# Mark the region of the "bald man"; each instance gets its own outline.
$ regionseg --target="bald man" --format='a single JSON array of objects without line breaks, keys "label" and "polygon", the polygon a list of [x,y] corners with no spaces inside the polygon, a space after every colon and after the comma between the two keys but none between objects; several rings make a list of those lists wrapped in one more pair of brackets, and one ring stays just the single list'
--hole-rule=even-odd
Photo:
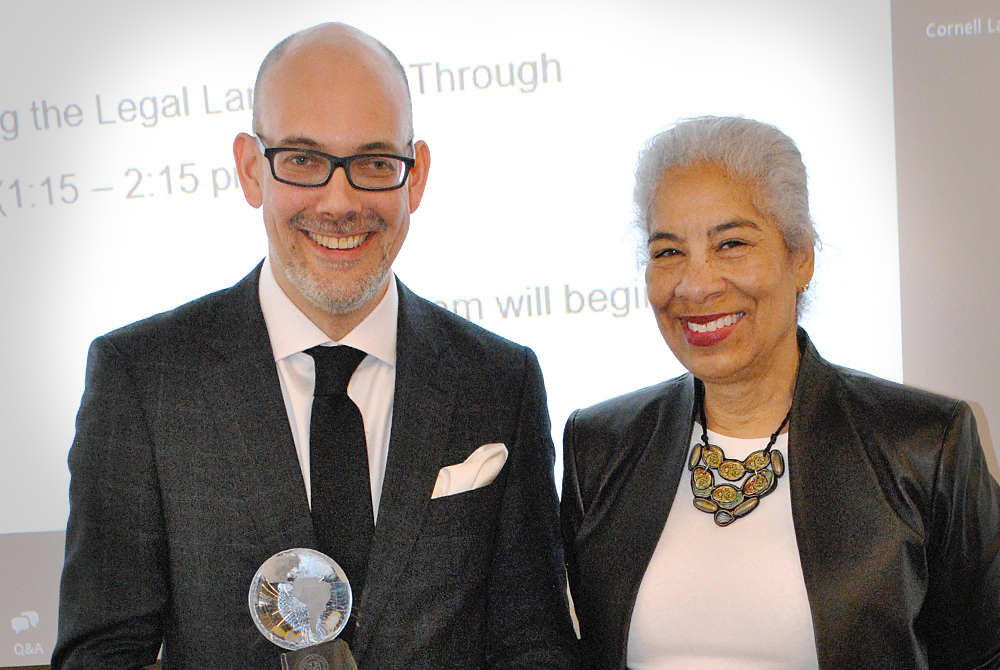
[{"label": "bald man", "polygon": [[[234,152],[246,200],[262,212],[269,249],[264,261],[236,286],[98,338],[90,349],[86,386],[70,455],[71,503],[54,668],[139,668],[154,662],[162,644],[162,669],[280,668],[280,651],[257,632],[247,608],[247,590],[258,567],[272,554],[294,547],[322,548],[350,566],[355,611],[344,633],[360,669],[570,668],[576,666],[576,645],[567,611],[552,468],[554,456],[540,370],[532,351],[497,337],[412,294],[390,271],[426,187],[431,155],[425,142],[414,141],[410,98],[404,69],[384,45],[349,26],[328,23],[293,35],[274,48],[261,66],[256,85],[253,132],[236,137]],[[328,447],[310,444],[318,346],[353,346],[362,358],[346,388],[363,421],[360,474],[349,479],[349,507],[372,512],[368,528],[359,522],[330,544],[331,525],[351,516],[323,511],[324,481],[311,476]]]}]

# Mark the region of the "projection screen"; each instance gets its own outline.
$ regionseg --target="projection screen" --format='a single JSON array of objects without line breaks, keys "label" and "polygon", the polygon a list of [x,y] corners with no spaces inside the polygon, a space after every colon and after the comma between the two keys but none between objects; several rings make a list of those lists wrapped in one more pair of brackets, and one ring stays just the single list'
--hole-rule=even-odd
[{"label": "projection screen", "polygon": [[903,377],[891,27],[888,1],[737,1],[503,2],[346,3],[313,1],[217,3],[181,1],[165,5],[4,2],[0,38],[0,239],[7,359],[0,418],[3,466],[0,470],[0,560],[4,568],[3,615],[26,621],[0,632],[0,665],[47,664],[55,634],[56,592],[68,506],[66,464],[90,341],[102,333],[234,284],[267,253],[261,217],[242,197],[231,150],[233,136],[250,128],[253,83],[258,65],[271,46],[291,32],[329,19],[350,23],[386,42],[406,68],[412,94],[417,138],[427,140],[433,157],[428,187],[394,270],[407,287],[461,316],[536,350],[545,375],[557,454],[569,411],[683,372],[657,333],[637,264],[631,195],[635,157],[646,139],[684,116],[738,114],[775,124],[797,140],[809,172],[813,215],[823,242],[805,325],[824,357],[899,382]]}]

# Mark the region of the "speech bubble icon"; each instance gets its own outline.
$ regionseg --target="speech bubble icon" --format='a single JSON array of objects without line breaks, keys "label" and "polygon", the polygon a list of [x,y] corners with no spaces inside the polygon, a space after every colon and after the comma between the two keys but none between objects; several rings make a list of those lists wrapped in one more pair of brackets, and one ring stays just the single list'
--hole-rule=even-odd
[{"label": "speech bubble icon", "polygon": [[27,631],[29,629],[30,625],[29,619],[26,617],[21,616],[17,617],[13,617],[11,620],[11,625],[13,630],[18,634],[23,631]]},{"label": "speech bubble icon", "polygon": [[37,611],[24,611],[20,613],[22,617],[26,617],[29,621],[32,628],[37,627],[39,620],[39,616]]}]

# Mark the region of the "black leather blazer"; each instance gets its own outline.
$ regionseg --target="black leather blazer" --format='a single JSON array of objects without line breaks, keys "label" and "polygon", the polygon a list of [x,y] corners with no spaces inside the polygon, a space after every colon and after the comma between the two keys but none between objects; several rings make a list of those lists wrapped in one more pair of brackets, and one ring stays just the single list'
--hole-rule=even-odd
[{"label": "black leather blazer", "polygon": [[[798,333],[801,356],[790,428],[789,482],[796,536],[813,622],[820,668],[1000,668],[1000,489],[988,472],[972,413],[965,403],[831,365],[819,356],[804,331]],[[659,538],[683,473],[694,413],[696,382],[690,374],[573,413],[566,425],[561,519],[570,584],[581,629],[584,668],[625,668],[629,625],[640,582]]]}]

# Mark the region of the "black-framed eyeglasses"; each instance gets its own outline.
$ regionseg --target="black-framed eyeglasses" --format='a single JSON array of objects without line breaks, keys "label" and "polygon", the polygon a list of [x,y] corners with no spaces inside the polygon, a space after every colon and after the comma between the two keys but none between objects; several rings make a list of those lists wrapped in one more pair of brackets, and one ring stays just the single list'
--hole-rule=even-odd
[{"label": "black-framed eyeglasses", "polygon": [[322,187],[328,183],[337,167],[343,167],[349,184],[355,189],[367,191],[386,191],[398,189],[403,186],[415,162],[414,158],[382,153],[371,153],[339,157],[316,150],[291,147],[265,147],[261,137],[256,136],[258,146],[269,161],[273,177],[279,182],[304,187]]}]

